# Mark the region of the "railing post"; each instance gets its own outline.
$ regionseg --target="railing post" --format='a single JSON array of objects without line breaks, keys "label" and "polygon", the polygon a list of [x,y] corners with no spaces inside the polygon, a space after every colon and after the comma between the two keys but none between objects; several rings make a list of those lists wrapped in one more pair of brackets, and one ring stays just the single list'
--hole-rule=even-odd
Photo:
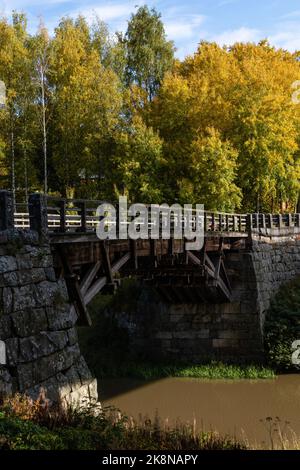
[{"label": "railing post", "polygon": [[254,213],[252,216],[252,230],[256,229],[258,232],[259,228],[259,215],[258,213]]},{"label": "railing post", "polygon": [[241,234],[242,230],[242,217],[240,214],[238,220],[239,231]]},{"label": "railing post", "polygon": [[262,223],[262,227],[261,227],[265,232],[266,228],[266,216],[263,212],[263,214],[261,214]]},{"label": "railing post", "polygon": [[219,214],[219,232],[222,232],[223,230],[223,218],[222,214]]},{"label": "railing post", "polygon": [[271,214],[269,214],[269,225],[270,229],[273,229],[273,215]]},{"label": "railing post", "polygon": [[66,230],[66,201],[67,200],[63,199],[59,201],[60,219],[60,230],[63,234]]},{"label": "railing post", "polygon": [[253,228],[253,218],[252,214],[247,214],[247,223],[246,227],[247,227],[248,236],[251,237],[252,232]]},{"label": "railing post", "polygon": [[226,232],[229,232],[229,217],[227,213],[225,217],[226,223],[225,222],[226,225]]},{"label": "railing post", "polygon": [[1,190],[0,193],[0,231],[12,229],[14,228],[14,200],[12,192]]},{"label": "railing post", "polygon": [[211,215],[211,228],[214,233],[215,230],[215,215],[213,212]]},{"label": "railing post", "polygon": [[81,224],[80,231],[85,232],[86,232],[86,202],[84,201],[80,201],[82,202],[78,203],[78,207],[80,208]]},{"label": "railing post", "polygon": [[236,232],[237,231],[236,220],[236,216],[234,215],[232,216],[233,226],[233,232]]},{"label": "railing post", "polygon": [[47,204],[47,199],[45,195],[37,193],[29,195],[29,213],[30,229],[37,232],[41,235],[46,237],[48,233],[48,227]]}]

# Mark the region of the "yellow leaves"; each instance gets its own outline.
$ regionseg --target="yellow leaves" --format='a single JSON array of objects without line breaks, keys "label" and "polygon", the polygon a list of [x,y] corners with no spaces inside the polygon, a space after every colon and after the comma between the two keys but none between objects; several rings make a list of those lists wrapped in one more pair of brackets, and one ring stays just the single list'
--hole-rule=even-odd
[{"label": "yellow leaves", "polygon": [[166,76],[157,99],[152,109],[151,121],[159,131],[165,142],[164,146],[170,167],[174,165],[173,171],[183,176],[178,181],[179,192],[183,195],[183,187],[188,189],[194,169],[199,175],[199,189],[201,185],[201,174],[205,175],[207,182],[206,190],[214,194],[214,204],[224,204],[218,196],[217,184],[213,182],[213,174],[217,174],[223,185],[229,192],[238,195],[230,201],[238,201],[242,189],[244,196],[244,205],[255,211],[257,199],[268,210],[270,201],[274,204],[279,204],[283,193],[293,198],[295,184],[291,185],[287,180],[287,175],[295,182],[299,176],[291,178],[292,174],[298,174],[294,157],[299,150],[300,109],[291,104],[291,83],[300,77],[300,64],[287,52],[270,47],[265,40],[259,44],[237,44],[230,48],[221,48],[215,44],[201,43],[196,54],[177,66],[175,72]]},{"label": "yellow leaves", "polygon": [[191,149],[192,151],[192,168],[194,183],[194,192],[196,193],[198,202],[204,203],[207,209],[231,210],[239,205],[241,193],[239,189],[234,182],[237,168],[237,161],[238,153],[232,146],[229,141],[222,141],[220,134],[215,128],[211,127],[205,130],[205,135],[198,136],[192,143]]}]

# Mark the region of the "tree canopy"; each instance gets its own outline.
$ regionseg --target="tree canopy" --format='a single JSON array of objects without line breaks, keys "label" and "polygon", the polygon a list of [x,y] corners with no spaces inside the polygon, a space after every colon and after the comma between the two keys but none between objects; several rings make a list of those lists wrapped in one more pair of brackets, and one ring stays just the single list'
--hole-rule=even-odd
[{"label": "tree canopy", "polygon": [[91,24],[84,17],[62,18],[51,37],[42,22],[35,34],[28,34],[26,14],[14,12],[11,19],[0,18],[0,78],[7,87],[6,107],[0,110],[0,169],[1,187],[11,189],[18,197],[27,198],[29,191],[43,190],[56,194],[114,200],[119,194],[126,194],[132,202],[203,203],[207,209],[227,211],[262,211],[295,210],[299,197],[299,180],[300,106],[292,102],[293,83],[300,79],[299,55],[271,47],[265,39],[259,43],[237,43],[230,47],[219,47],[216,43],[200,42],[195,54],[180,62],[174,59],[175,46],[167,39],[160,13],[143,5],[130,18],[126,33],[111,35],[106,25],[96,16]]}]

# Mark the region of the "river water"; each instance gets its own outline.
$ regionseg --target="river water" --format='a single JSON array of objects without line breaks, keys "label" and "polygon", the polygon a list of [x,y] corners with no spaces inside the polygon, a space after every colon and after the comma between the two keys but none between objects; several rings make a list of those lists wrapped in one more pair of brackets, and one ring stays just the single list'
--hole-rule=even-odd
[{"label": "river water", "polygon": [[247,439],[251,446],[268,446],[270,442],[270,435],[266,428],[265,418],[270,417],[274,418],[279,417],[281,421],[280,429],[291,437],[290,428],[300,437],[300,374],[289,374],[280,376],[273,380],[214,380],[204,381],[200,379],[178,378],[160,379],[156,381],[143,381],[131,379],[99,379],[99,385],[100,399],[104,405],[113,405],[128,415],[138,419],[140,414],[153,418],[157,412],[161,419],[173,424],[178,419],[182,422],[196,423],[198,429],[211,430],[216,430],[221,434],[229,434],[238,438]]}]

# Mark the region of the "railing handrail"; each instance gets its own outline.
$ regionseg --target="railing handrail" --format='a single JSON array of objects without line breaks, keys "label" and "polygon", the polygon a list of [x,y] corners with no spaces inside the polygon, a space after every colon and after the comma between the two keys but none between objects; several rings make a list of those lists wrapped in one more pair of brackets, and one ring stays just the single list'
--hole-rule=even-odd
[{"label": "railing handrail", "polygon": [[[113,202],[88,199],[64,198],[56,196],[47,196],[36,193],[29,196],[28,204],[20,203],[14,204],[11,192],[0,191],[0,229],[19,227],[24,228],[29,227],[42,233],[54,231],[63,233],[74,231],[89,232],[95,229],[98,222],[96,212],[99,205],[103,203],[110,203],[116,207]],[[171,231],[178,221],[182,228],[190,220],[195,226],[199,213],[202,218],[205,232],[222,232],[250,234],[250,232],[265,231],[272,229],[279,229],[291,227],[296,227],[300,229],[300,214],[296,213],[277,214],[255,213],[251,214],[210,211],[191,208],[192,218],[187,220],[183,207],[177,214],[173,207],[160,204],[152,204],[160,209],[161,214],[170,214]],[[150,227],[154,223],[149,224],[151,205],[147,205],[148,215],[144,223]],[[162,225],[162,216],[159,220],[159,229]],[[129,217],[126,223],[130,223],[133,219]],[[55,206],[50,205],[54,202]]]}]

